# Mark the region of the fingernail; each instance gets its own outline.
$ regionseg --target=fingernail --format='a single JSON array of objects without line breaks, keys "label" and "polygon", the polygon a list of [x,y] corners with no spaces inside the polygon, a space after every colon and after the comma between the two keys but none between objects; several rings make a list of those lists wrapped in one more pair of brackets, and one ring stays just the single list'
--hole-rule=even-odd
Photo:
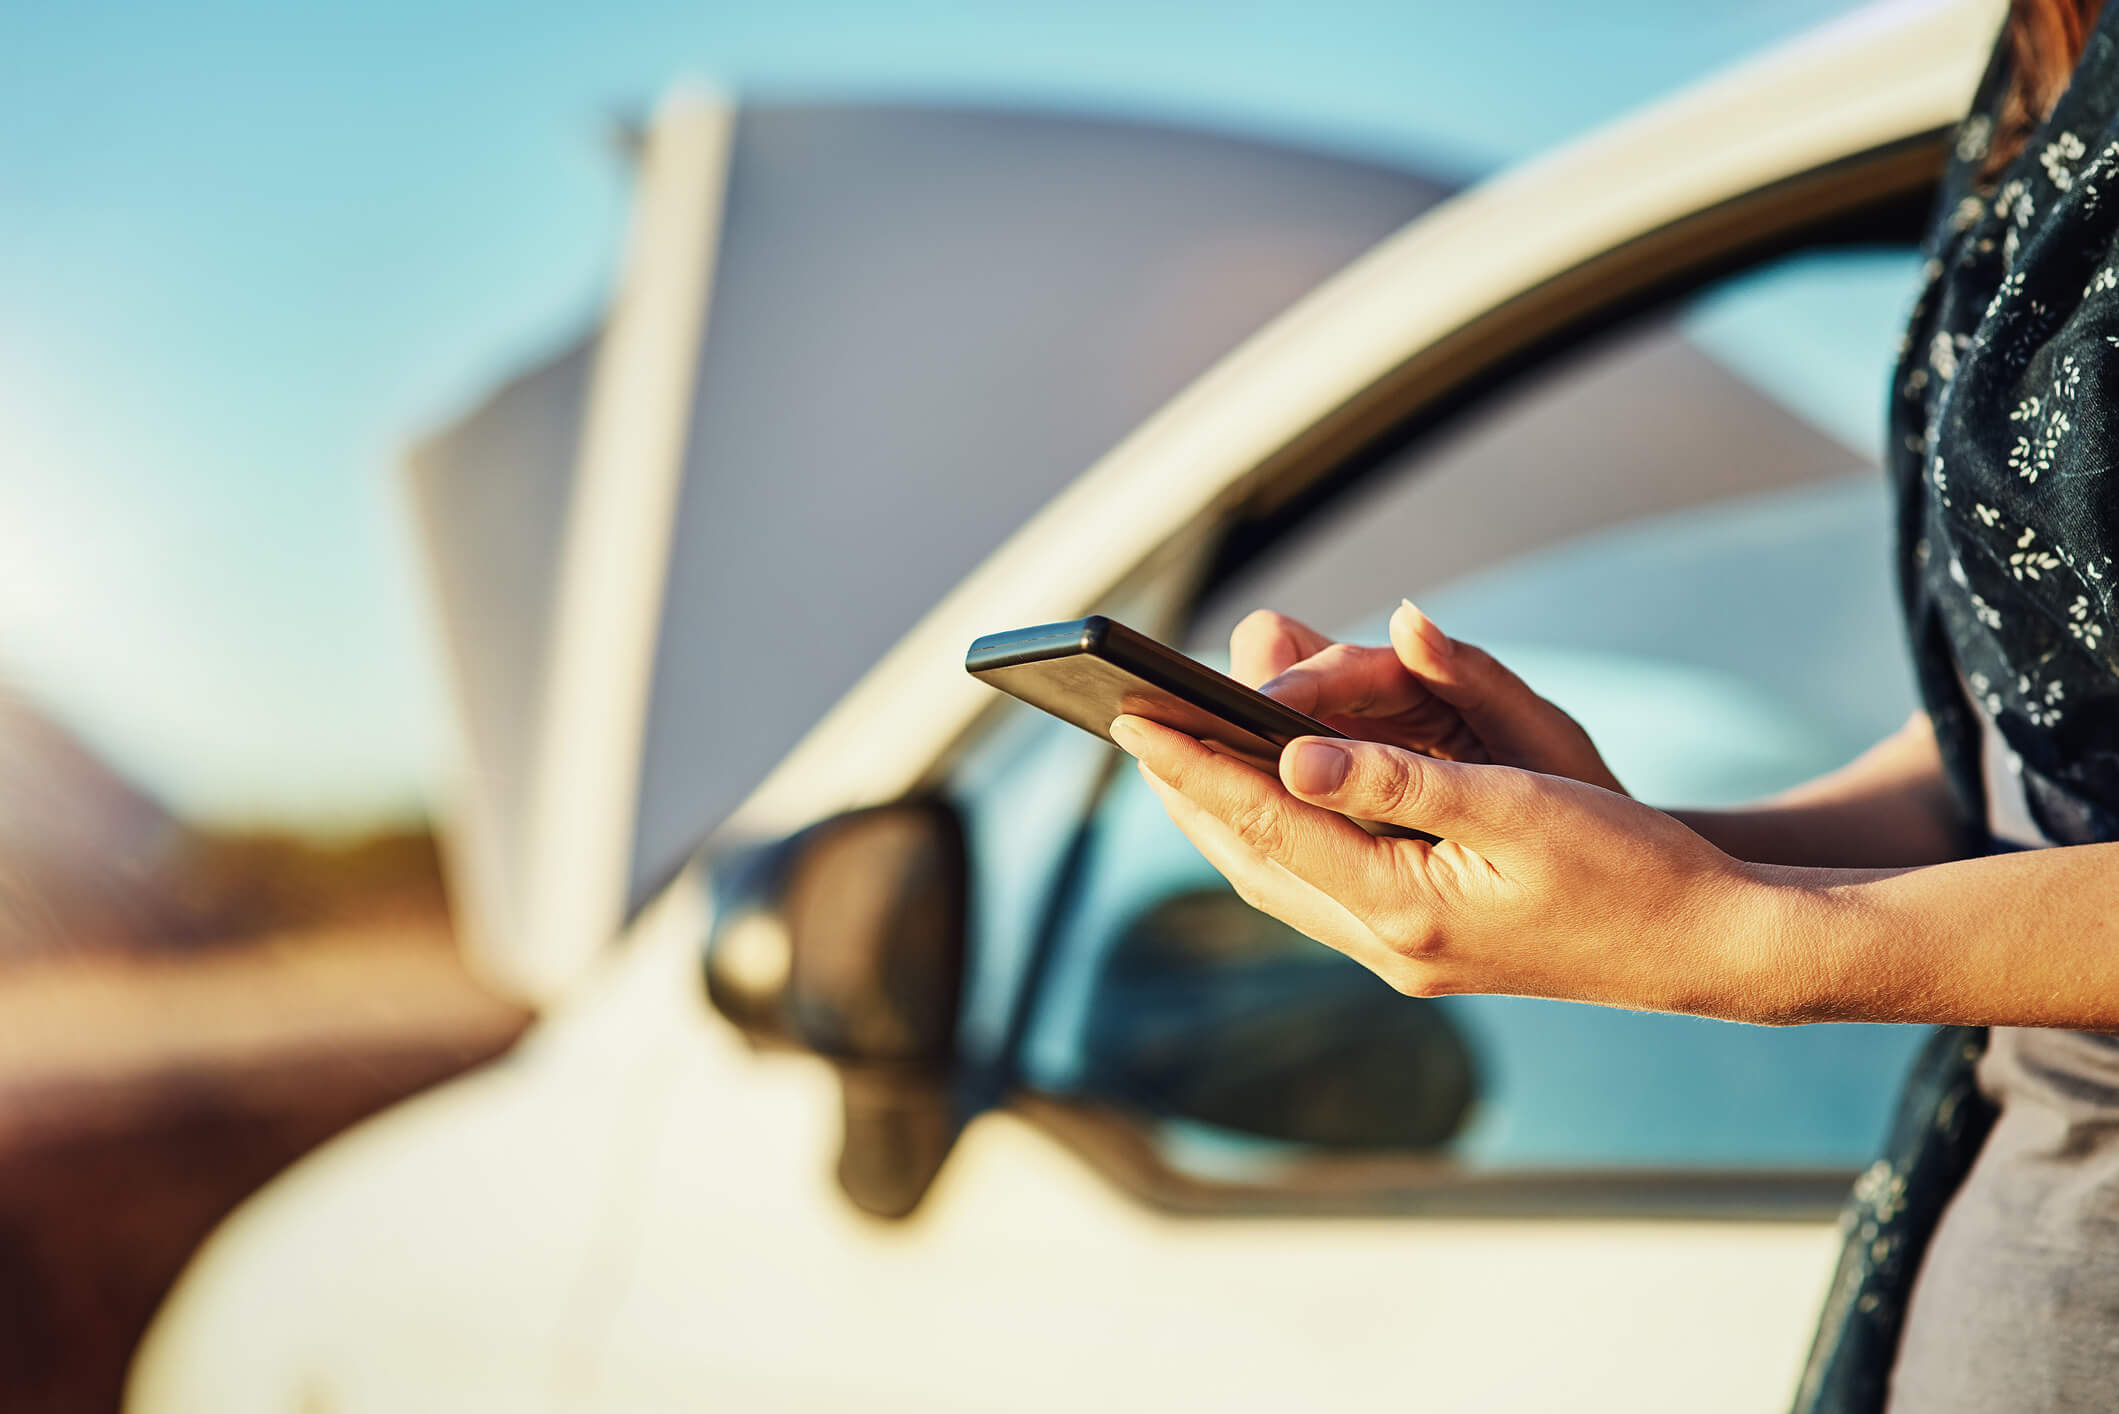
[{"label": "fingernail", "polygon": [[1130,717],[1121,715],[1111,722],[1107,730],[1111,738],[1120,748],[1137,757],[1142,740],[1142,734],[1137,725]]},{"label": "fingernail", "polygon": [[1326,795],[1336,790],[1346,778],[1350,764],[1350,755],[1344,748],[1327,742],[1308,740],[1292,746],[1286,765],[1286,775],[1289,786],[1298,793],[1305,795]]},{"label": "fingernail", "polygon": [[1439,657],[1448,657],[1452,650],[1453,642],[1426,614],[1408,599],[1401,598],[1401,608],[1411,614],[1415,633],[1430,650]]},{"label": "fingernail", "polygon": [[1317,693],[1312,674],[1305,670],[1290,670],[1270,680],[1257,689],[1263,694],[1302,711],[1315,700]]}]

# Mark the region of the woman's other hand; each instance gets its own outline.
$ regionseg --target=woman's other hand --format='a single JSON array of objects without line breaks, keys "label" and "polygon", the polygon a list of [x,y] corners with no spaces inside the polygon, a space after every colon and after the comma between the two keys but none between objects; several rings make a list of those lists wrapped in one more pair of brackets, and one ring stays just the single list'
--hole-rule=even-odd
[{"label": "woman's other hand", "polygon": [[[1250,904],[1354,958],[1407,994],[1510,993],[1762,1021],[1791,1019],[1805,996],[1778,943],[1782,890],[1665,814],[1605,789],[1514,767],[1440,760],[1373,742],[1301,738],[1282,753],[1278,780],[1171,729],[1124,715],[1112,723],[1112,737],[1135,757],[1175,823]],[[1370,836],[1347,816],[1409,826],[1442,836],[1438,843]]]},{"label": "woman's other hand", "polygon": [[1621,794],[1625,793],[1581,725],[1477,646],[1452,640],[1410,601],[1403,601],[1390,620],[1390,646],[1374,647],[1336,642],[1292,618],[1262,609],[1246,617],[1231,634],[1231,669],[1233,677],[1347,734],[1454,762],[1503,765],[1573,779]]}]

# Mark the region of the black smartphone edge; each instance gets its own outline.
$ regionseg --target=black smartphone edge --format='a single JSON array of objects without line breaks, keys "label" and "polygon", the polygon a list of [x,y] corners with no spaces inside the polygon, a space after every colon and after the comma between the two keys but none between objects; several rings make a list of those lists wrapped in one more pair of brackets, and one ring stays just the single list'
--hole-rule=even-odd
[{"label": "black smartphone edge", "polygon": [[[965,671],[984,681],[983,673],[1084,654],[1093,656],[1280,749],[1303,735],[1348,740],[1347,734],[1285,706],[1159,642],[1100,614],[1081,619],[1028,627],[979,637],[966,652]],[[1355,823],[1371,834],[1435,842],[1439,837],[1410,827],[1356,819]],[[1107,729],[1096,732],[1108,739]]]},{"label": "black smartphone edge", "polygon": [[1100,614],[1083,618],[982,636],[968,648],[964,667],[971,675],[1079,654],[1092,654],[1156,687],[1175,695],[1279,747],[1304,735],[1345,739],[1345,734],[1277,702],[1147,636]]}]

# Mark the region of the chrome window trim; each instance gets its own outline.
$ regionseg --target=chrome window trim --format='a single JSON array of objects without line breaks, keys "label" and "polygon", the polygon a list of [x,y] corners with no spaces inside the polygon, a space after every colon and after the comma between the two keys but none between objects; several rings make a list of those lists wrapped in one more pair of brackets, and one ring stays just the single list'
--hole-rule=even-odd
[{"label": "chrome window trim", "polygon": [[1027,1093],[1011,1097],[1005,1108],[1046,1132],[1116,1187],[1145,1206],[1174,1216],[1207,1217],[1275,1215],[1527,1219],[1599,1219],[1815,1222],[1838,1212],[1857,1170],[1833,1168],[1690,1168],[1656,1167],[1465,1169],[1444,1157],[1412,1154],[1318,1154],[1261,1164],[1255,1178],[1205,1178],[1170,1165],[1154,1144],[1154,1121],[1112,1105]]}]

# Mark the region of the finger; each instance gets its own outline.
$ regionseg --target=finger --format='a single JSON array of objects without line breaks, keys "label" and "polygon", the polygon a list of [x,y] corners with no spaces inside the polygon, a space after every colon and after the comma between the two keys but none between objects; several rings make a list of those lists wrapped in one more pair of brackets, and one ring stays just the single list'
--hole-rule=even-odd
[{"label": "finger", "polygon": [[1156,775],[1141,761],[1139,774],[1162,803],[1171,821],[1227,881],[1243,902],[1278,919],[1311,938],[1343,952],[1375,970],[1384,971],[1395,966],[1398,960],[1346,907],[1274,861],[1263,858],[1238,838],[1228,825]]},{"label": "finger", "polygon": [[[1122,717],[1111,723],[1112,736],[1138,755],[1141,772],[1180,829],[1247,902],[1353,958],[1400,990],[1415,991],[1430,985],[1398,938],[1430,935],[1441,901],[1429,860],[1437,850],[1450,854],[1453,873],[1468,865],[1483,878],[1490,871],[1474,854],[1446,842],[1433,848],[1422,842],[1373,838],[1338,813],[1319,810],[1274,789],[1274,782],[1205,752],[1183,735],[1137,718]],[[1283,812],[1283,822],[1263,837],[1249,824],[1262,818],[1251,809],[1263,797]],[[1390,936],[1379,931],[1377,919],[1390,922]]]},{"label": "finger", "polygon": [[1501,766],[1443,761],[1372,742],[1306,737],[1289,744],[1281,757],[1281,777],[1290,794],[1333,812],[1425,830],[1485,854],[1491,851],[1505,852],[1562,805],[1561,783],[1534,773]]},{"label": "finger", "polygon": [[1323,872],[1319,861],[1330,856],[1368,857],[1383,844],[1342,816],[1292,798],[1278,780],[1212,751],[1188,736],[1138,717],[1120,716],[1110,724],[1111,738],[1140,761],[1154,775],[1226,826],[1252,853],[1292,869],[1306,879],[1318,879]]},{"label": "finger", "polygon": [[[1140,769],[1179,828],[1248,903],[1350,956],[1401,990],[1414,984],[1406,954],[1380,933],[1372,920],[1391,919],[1395,933],[1421,931],[1420,920],[1438,913],[1434,879],[1424,865],[1431,848],[1423,842],[1373,838],[1342,815],[1294,800],[1271,780],[1213,755],[1182,735],[1138,718],[1120,717],[1111,724],[1111,735],[1139,758]],[[1483,872],[1475,856],[1446,844],[1438,848],[1460,852]]]},{"label": "finger", "polygon": [[1389,629],[1393,652],[1406,670],[1427,686],[1435,695],[1471,717],[1535,696],[1529,687],[1512,672],[1478,647],[1451,638],[1410,600],[1403,600],[1390,619]]},{"label": "finger", "polygon": [[1261,692],[1294,709],[1315,716],[1365,717],[1395,715],[1428,697],[1390,648],[1334,643],[1288,667],[1258,688]]},{"label": "finger", "polygon": [[1263,608],[1246,616],[1232,631],[1230,645],[1231,677],[1252,688],[1284,672],[1287,668],[1327,647],[1333,640],[1296,619]]},{"label": "finger", "polygon": [[1360,738],[1376,736],[1359,723],[1389,719],[1391,730],[1381,734],[1394,743],[1457,760],[1486,760],[1486,748],[1458,708],[1440,698],[1402,662],[1396,648],[1335,644],[1284,672],[1259,690],[1285,704]]}]

